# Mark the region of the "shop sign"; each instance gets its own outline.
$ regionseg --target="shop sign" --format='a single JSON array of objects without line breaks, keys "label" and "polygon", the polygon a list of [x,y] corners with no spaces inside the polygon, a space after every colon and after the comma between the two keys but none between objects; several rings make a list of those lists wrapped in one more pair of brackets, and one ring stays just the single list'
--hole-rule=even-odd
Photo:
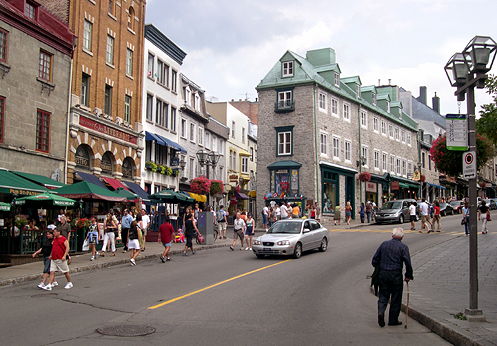
[{"label": "shop sign", "polygon": [[232,174],[233,175],[229,175],[229,182],[234,182],[238,183],[238,175]]},{"label": "shop sign", "polygon": [[413,180],[415,181],[419,181],[420,179],[420,173],[417,169],[415,172],[414,170],[413,176]]},{"label": "shop sign", "polygon": [[376,193],[377,191],[377,183],[375,182],[366,182],[366,192],[371,192]]},{"label": "shop sign", "polygon": [[124,132],[119,130],[114,129],[110,127],[87,118],[80,116],[79,124],[84,127],[88,128],[103,134],[118,139],[134,144],[137,144],[137,137]]},{"label": "shop sign", "polygon": [[170,164],[172,167],[179,166],[179,158],[177,157],[172,157],[170,161]]},{"label": "shop sign", "polygon": [[394,191],[398,191],[399,189],[399,181],[393,181],[395,182],[391,182],[391,190]]}]

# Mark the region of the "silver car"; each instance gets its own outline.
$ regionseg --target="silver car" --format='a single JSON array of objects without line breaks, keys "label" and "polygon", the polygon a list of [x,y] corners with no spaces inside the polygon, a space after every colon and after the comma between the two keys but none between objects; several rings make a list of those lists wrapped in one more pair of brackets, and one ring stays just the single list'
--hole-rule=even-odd
[{"label": "silver car", "polygon": [[262,258],[266,255],[291,255],[297,259],[301,257],[303,251],[314,249],[318,249],[323,252],[327,250],[329,231],[314,219],[287,219],[278,221],[269,229],[267,233],[257,238],[253,242],[252,249],[257,258]]}]

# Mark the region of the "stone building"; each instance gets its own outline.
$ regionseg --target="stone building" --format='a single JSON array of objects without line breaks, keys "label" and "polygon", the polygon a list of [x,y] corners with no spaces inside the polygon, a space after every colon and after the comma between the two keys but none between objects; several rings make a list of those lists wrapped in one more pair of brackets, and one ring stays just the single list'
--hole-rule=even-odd
[{"label": "stone building", "polygon": [[41,175],[64,182],[66,177],[64,176],[67,144],[67,119],[71,65],[71,57],[73,49],[74,35],[70,30],[68,24],[60,20],[36,2],[20,0],[2,0],[0,6],[0,167],[16,171]]},{"label": "stone building", "polygon": [[[350,201],[355,218],[360,203],[371,199],[381,205],[382,199],[417,197],[419,192],[419,183],[407,177],[413,172],[417,158],[417,123],[404,113],[399,98],[399,88],[393,85],[379,86],[363,86],[359,76],[343,78],[335,57],[335,51],[330,48],[307,51],[306,58],[289,51],[284,54],[258,85],[259,99],[258,126],[257,207],[259,211],[265,203],[287,201],[299,204],[316,202],[323,211],[323,218],[332,217],[335,206],[339,203],[343,212],[346,203]],[[371,173],[370,181],[359,181],[362,172]]]},{"label": "stone building", "polygon": [[140,160],[143,150],[143,140],[144,136],[141,120],[142,102],[145,1],[140,0],[128,1],[100,0],[70,1],[69,12],[69,26],[78,37],[78,44],[74,52],[69,121],[68,166],[68,183],[73,183],[75,179],[87,179],[98,183],[98,179],[92,176],[100,177],[115,188],[121,185],[120,179],[133,183],[139,183],[142,168]]}]

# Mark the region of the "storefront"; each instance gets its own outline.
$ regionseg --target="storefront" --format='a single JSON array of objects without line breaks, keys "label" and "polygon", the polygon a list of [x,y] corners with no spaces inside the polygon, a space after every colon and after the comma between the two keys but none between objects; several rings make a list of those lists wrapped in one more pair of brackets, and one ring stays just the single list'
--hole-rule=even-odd
[{"label": "storefront", "polygon": [[391,183],[390,184],[390,199],[405,199],[410,198],[415,199],[419,199],[420,195],[420,183],[416,182],[416,181],[403,178],[396,176],[390,176]]},{"label": "storefront", "polygon": [[352,209],[352,218],[355,218],[355,176],[358,172],[354,169],[347,167],[322,161],[320,161],[322,188],[322,198],[319,202],[322,207],[323,214],[333,214],[335,206],[339,203],[343,211],[347,202],[350,202]]},{"label": "storefront", "polygon": [[299,170],[302,165],[294,161],[280,161],[272,164],[267,167],[270,172],[270,193],[275,194],[280,198],[289,197],[294,197],[300,195],[299,190]]}]

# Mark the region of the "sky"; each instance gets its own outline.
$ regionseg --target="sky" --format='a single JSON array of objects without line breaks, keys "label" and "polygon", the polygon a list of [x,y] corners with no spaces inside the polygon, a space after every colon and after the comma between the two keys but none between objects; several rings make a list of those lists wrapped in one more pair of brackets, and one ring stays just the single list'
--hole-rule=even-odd
[{"label": "sky", "polygon": [[[180,71],[206,91],[206,98],[216,97],[221,102],[248,98],[253,102],[257,97],[256,86],[284,54],[288,49],[304,57],[308,50],[331,47],[335,50],[342,78],[359,75],[363,85],[374,85],[391,83],[412,92],[414,97],[419,96],[419,86],[426,86],[429,107],[435,92],[441,99],[441,113],[459,113],[459,106],[443,67],[454,53],[462,51],[470,40],[477,35],[489,36],[497,41],[497,27],[493,18],[497,12],[497,1],[490,0],[315,0],[311,2],[288,0],[147,0],[146,23],[152,23],[188,54]],[[476,90],[475,95],[477,114],[481,104],[490,103],[492,99],[484,90]],[[460,113],[466,113],[466,101],[460,104]],[[497,74],[497,61],[489,73]]]}]

